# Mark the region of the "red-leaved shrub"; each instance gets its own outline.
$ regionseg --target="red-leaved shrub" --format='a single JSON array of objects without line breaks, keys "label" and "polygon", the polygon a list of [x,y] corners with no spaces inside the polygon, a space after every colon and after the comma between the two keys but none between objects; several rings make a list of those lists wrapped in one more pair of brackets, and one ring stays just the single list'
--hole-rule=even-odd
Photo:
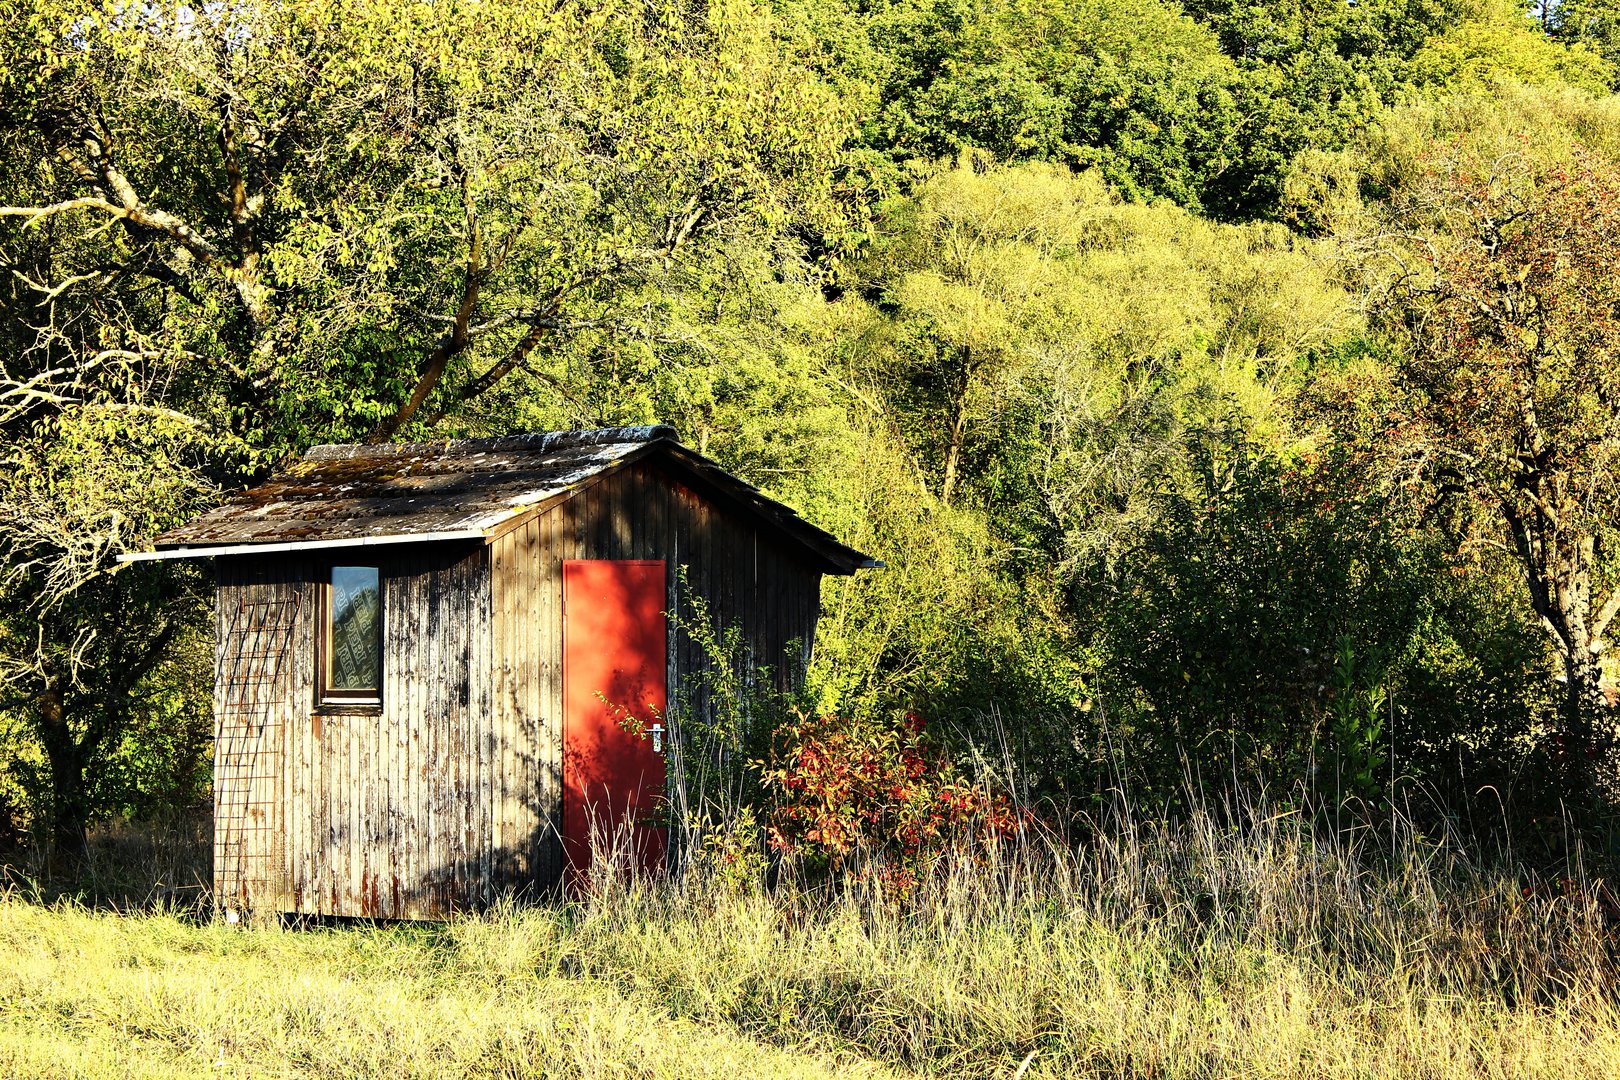
[{"label": "red-leaved shrub", "polygon": [[762,774],[772,805],[767,834],[770,844],[779,851],[797,853],[836,872],[845,869],[856,856],[861,873],[875,874],[894,891],[907,893],[948,845],[1006,838],[1018,830],[1025,817],[1007,798],[963,777],[940,746],[928,736],[921,716],[911,712],[895,722],[860,721],[838,716],[801,715],[778,731],[774,756]]}]

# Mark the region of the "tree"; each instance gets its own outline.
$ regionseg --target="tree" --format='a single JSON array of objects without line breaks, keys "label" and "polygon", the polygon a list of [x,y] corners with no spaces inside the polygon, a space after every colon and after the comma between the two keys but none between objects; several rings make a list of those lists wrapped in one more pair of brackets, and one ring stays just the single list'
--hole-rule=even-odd
[{"label": "tree", "polygon": [[1030,782],[1054,797],[1084,797],[1092,788],[1096,725],[1104,710],[1084,711],[1096,692],[1102,621],[1133,596],[1110,574],[1163,525],[1163,510],[1192,481],[1194,449],[1215,463],[1222,485],[1232,482],[1234,439],[1252,438],[1270,450],[1291,440],[1283,404],[1310,353],[1350,321],[1347,302],[1313,248],[1274,225],[1218,226],[1175,206],[1125,201],[1096,174],[1043,163],[997,165],[982,154],[925,175],[912,197],[882,206],[882,230],[866,257],[850,266],[848,293],[825,309],[824,354],[837,358],[852,410],[873,430],[852,432],[843,451],[852,512],[838,531],[887,562],[886,571],[830,584],[814,662],[825,705],[868,715],[872,706],[916,705],[992,746],[1002,740]]},{"label": "tree", "polygon": [[1218,35],[1220,48],[1240,72],[1234,88],[1243,114],[1253,118],[1238,135],[1245,147],[1240,166],[1215,178],[1219,193],[1208,202],[1231,207],[1230,216],[1272,217],[1292,161],[1302,150],[1339,148],[1406,90],[1409,59],[1429,37],[1456,23],[1462,15],[1451,0],[1273,0],[1261,4],[1245,0],[1182,0],[1188,14]]},{"label": "tree", "polygon": [[233,428],[276,456],[317,434],[391,436],[412,423],[443,418],[523,369],[541,345],[606,325],[646,331],[615,301],[653,279],[675,275],[741,229],[830,224],[829,171],[846,123],[838,104],[810,75],[774,50],[766,16],[743,5],[691,14],[634,7],[584,11],[572,5],[506,4],[496,20],[480,5],[410,5],[322,0],[195,13],[187,4],[108,14],[99,4],[30,3],[27,32],[0,66],[14,192],[26,200],[0,213],[78,256],[27,278],[59,307],[123,285],[168,305],[163,317],[128,306],[96,318],[106,331],[152,337],[159,326],[238,409]]},{"label": "tree", "polygon": [[870,96],[860,138],[867,166],[878,183],[903,190],[909,186],[906,162],[955,156],[968,148],[989,151],[1005,162],[1045,161],[1098,169],[1113,186],[1134,199],[1166,198],[1223,214],[1250,214],[1229,199],[1249,170],[1244,157],[1254,140],[1267,141],[1272,131],[1263,117],[1247,114],[1238,105],[1238,72],[1219,51],[1215,38],[1166,0],[998,0],[976,5],[957,0],[799,0],[789,10],[810,9],[821,48],[840,57],[851,97]]},{"label": "tree", "polygon": [[1564,163],[1545,164],[1521,152],[1493,158],[1462,152],[1438,157],[1394,205],[1392,224],[1406,240],[1396,256],[1405,272],[1385,307],[1408,347],[1396,375],[1408,398],[1390,413],[1391,431],[1408,475],[1433,481],[1495,518],[1522,570],[1532,605],[1561,661],[1567,682],[1562,714],[1572,779],[1590,783],[1596,752],[1612,749],[1613,734],[1598,722],[1605,709],[1600,678],[1608,631],[1620,607],[1613,547],[1620,518],[1620,487],[1613,478],[1620,459],[1620,284],[1612,270],[1620,261],[1620,170],[1581,151]]},{"label": "tree", "polygon": [[[1197,487],[1171,499],[1163,520],[1133,553],[1123,598],[1103,614],[1111,649],[1108,676],[1140,692],[1151,722],[1132,722],[1140,780],[1161,796],[1175,798],[1189,773],[1216,789],[1232,778],[1242,786],[1256,781],[1285,788],[1309,779],[1319,762],[1361,774],[1383,749],[1372,745],[1388,697],[1424,612],[1437,567],[1430,539],[1396,521],[1335,456],[1307,450],[1280,461],[1257,447],[1240,445],[1217,461],[1195,447]],[[1369,796],[1370,776],[1342,789],[1339,794]]]},{"label": "tree", "polygon": [[1616,67],[1584,42],[1570,38],[1551,39],[1526,18],[1522,0],[1508,3],[1486,2],[1474,16],[1426,40],[1410,62],[1409,78],[1414,85],[1451,94],[1508,81],[1534,85],[1575,87],[1603,95],[1617,76]]},{"label": "tree", "polygon": [[865,288],[885,316],[865,340],[868,376],[881,381],[903,432],[947,503],[968,495],[996,518],[1009,541],[1050,554],[1065,575],[1108,551],[1152,520],[1156,499],[1187,479],[1185,448],[1198,433],[1253,424],[1274,435],[1281,395],[1296,380],[1305,354],[1350,322],[1347,297],[1327,281],[1327,267],[1310,248],[1275,225],[1214,225],[1172,205],[1143,205],[1122,200],[1097,174],[1037,163],[1006,167],[968,156],[922,181],[914,197],[891,212],[889,245],[860,266]]},{"label": "tree", "polygon": [[[172,450],[195,448],[186,425],[136,413],[78,411],[39,422],[31,439],[14,441],[0,458],[0,531],[5,559],[0,565],[0,711],[16,717],[42,755],[43,770],[26,784],[36,824],[57,854],[70,860],[83,852],[87,822],[121,804],[127,795],[111,784],[126,737],[160,713],[187,722],[199,709],[157,701],[178,662],[194,698],[206,696],[212,671],[195,669],[200,652],[191,644],[209,609],[204,575],[192,564],[165,564],[141,573],[115,572],[108,556],[136,542],[199,497],[192,467]],[[150,760],[156,747],[132,755]]]},{"label": "tree", "polygon": [[1606,0],[1534,0],[1532,8],[1553,38],[1571,44],[1583,44],[1609,61],[1615,74],[1613,85],[1620,89],[1620,10]]}]

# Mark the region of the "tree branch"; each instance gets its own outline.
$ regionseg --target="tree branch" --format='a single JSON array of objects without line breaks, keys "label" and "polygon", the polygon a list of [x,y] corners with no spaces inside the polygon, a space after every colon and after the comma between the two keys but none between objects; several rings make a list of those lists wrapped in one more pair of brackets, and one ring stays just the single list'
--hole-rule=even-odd
[{"label": "tree branch", "polygon": [[1620,588],[1615,588],[1602,605],[1594,619],[1591,632],[1591,636],[1594,641],[1601,640],[1617,614],[1620,614]]},{"label": "tree branch", "polygon": [[409,422],[440,382],[451,359],[467,348],[472,339],[471,322],[486,274],[483,259],[482,234],[469,172],[461,169],[463,209],[468,229],[468,249],[457,310],[449,331],[441,337],[430,352],[410,396],[395,413],[378,424],[365,441],[371,444],[385,443]]}]

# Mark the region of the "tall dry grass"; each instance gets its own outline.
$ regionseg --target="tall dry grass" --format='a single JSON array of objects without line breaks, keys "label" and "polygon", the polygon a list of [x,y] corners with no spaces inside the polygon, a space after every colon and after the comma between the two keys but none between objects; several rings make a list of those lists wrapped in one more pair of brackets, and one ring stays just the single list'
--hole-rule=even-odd
[{"label": "tall dry grass", "polygon": [[1303,813],[1252,805],[1196,812],[1182,822],[1113,820],[1077,845],[1043,833],[1001,850],[962,851],[942,859],[917,893],[897,900],[878,883],[814,890],[801,881],[719,895],[701,880],[682,890],[647,890],[604,875],[592,902],[578,909],[569,941],[574,972],[603,980],[634,980],[656,987],[672,1014],[724,1021],[764,1042],[805,1037],[928,1073],[1138,1076],[1569,1076],[1620,1075],[1615,914],[1606,884],[1575,868],[1547,883],[1504,854],[1481,859],[1455,838],[1427,838],[1398,815],[1373,828],[1326,830]]},{"label": "tall dry grass", "polygon": [[210,904],[213,832],[211,811],[205,806],[158,821],[133,823],[115,819],[90,828],[84,858],[71,861],[52,856],[48,849],[36,846],[8,855],[0,852],[0,886],[42,903],[66,899],[91,907],[128,912],[158,907],[204,911]]},{"label": "tall dry grass", "polygon": [[1062,1077],[1575,1077],[1620,1075],[1616,940],[1605,884],[1572,868],[1566,884],[1540,882],[1503,853],[1481,858],[1453,839],[1425,837],[1399,818],[1372,829],[1326,831],[1299,813],[1256,805],[1196,813],[1179,822],[1112,820],[1078,844],[1045,834],[997,851],[961,850],[942,860],[915,894],[897,899],[875,882],[835,888],[791,873],[771,884],[697,873],[675,886],[601,872],[583,900],[498,910],[440,926],[233,930],[162,913],[121,918],[12,896],[0,903],[0,952],[18,959],[0,972],[0,1073],[71,1075],[720,1076],[829,1074]]}]

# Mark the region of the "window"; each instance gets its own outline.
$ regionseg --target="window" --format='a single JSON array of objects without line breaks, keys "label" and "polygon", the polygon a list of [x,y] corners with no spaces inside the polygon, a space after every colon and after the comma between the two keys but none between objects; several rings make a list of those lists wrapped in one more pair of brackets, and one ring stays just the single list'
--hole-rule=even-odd
[{"label": "window", "polygon": [[353,566],[334,566],[325,590],[323,647],[321,701],[335,703],[379,703],[381,698],[382,654],[382,609],[379,570],[375,567]]}]

